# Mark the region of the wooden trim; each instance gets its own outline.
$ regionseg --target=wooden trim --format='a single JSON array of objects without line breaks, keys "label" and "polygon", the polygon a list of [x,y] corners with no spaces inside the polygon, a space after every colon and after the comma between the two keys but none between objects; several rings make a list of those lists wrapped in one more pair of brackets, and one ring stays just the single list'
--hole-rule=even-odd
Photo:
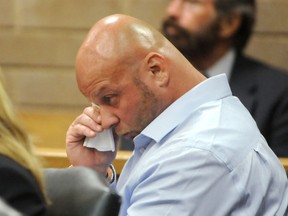
[{"label": "wooden trim", "polygon": [[279,158],[279,159],[284,167],[287,173],[288,171],[288,158]]},{"label": "wooden trim", "polygon": [[[38,155],[41,159],[44,167],[46,168],[50,167],[55,168],[62,168],[69,167],[70,163],[67,157],[65,149],[51,148],[37,148],[36,151],[36,155]],[[131,151],[118,151],[115,161],[113,163],[114,167],[118,176],[120,174],[126,162],[131,155]]]},{"label": "wooden trim", "polygon": [[[42,158],[44,167],[51,167],[60,168],[69,167],[70,163],[67,157],[65,149],[49,148],[37,148],[36,151],[36,155],[40,156],[40,158]],[[119,175],[123,169],[124,165],[131,155],[132,151],[118,151],[116,158],[113,164],[115,168],[117,175]],[[288,172],[288,158],[279,158],[280,161],[284,167],[287,172]]]}]

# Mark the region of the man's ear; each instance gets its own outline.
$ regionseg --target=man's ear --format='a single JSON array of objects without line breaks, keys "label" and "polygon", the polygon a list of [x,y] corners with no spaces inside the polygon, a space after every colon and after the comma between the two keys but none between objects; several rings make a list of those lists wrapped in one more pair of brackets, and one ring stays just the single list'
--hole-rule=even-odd
[{"label": "man's ear", "polygon": [[242,20],[242,19],[239,13],[234,13],[230,15],[225,17],[222,17],[220,21],[220,26],[219,35],[223,38],[229,38],[237,32],[241,24]]},{"label": "man's ear", "polygon": [[169,80],[169,74],[166,69],[165,64],[165,58],[160,54],[155,52],[151,52],[146,56],[145,61],[147,70],[148,70],[151,77],[159,86],[165,86],[168,84]]}]

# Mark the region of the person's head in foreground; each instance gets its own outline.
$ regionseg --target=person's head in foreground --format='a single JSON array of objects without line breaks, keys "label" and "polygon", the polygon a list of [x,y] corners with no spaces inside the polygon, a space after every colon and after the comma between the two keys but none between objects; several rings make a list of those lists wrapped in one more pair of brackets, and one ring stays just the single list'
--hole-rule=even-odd
[{"label": "person's head in foreground", "polygon": [[98,111],[88,106],[75,120],[68,129],[66,141],[68,156],[73,166],[83,165],[93,167],[105,174],[108,168],[115,158],[115,153],[98,151],[83,146],[84,138],[97,136],[103,129],[112,128],[117,135],[133,139],[135,149],[120,175],[116,190],[122,197],[120,216],[175,215],[212,216],[235,215],[259,215],[264,216],[285,215],[288,202],[287,177],[282,165],[268,146],[249,113],[236,97],[232,96],[226,76],[220,75],[207,79],[189,63],[177,49],[160,33],[145,22],[129,16],[117,14],[103,18],[91,28],[78,53],[76,61],[77,85],[86,98],[100,107]]}]

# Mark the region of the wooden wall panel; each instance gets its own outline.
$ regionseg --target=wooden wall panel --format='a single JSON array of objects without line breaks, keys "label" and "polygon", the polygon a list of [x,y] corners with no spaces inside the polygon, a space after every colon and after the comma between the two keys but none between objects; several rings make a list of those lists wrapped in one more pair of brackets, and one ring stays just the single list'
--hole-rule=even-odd
[{"label": "wooden wall panel", "polygon": [[[87,101],[79,92],[76,85],[74,64],[76,53],[89,29],[97,20],[107,15],[115,13],[123,13],[137,17],[150,23],[159,29],[164,15],[165,6],[169,0],[51,0],[0,0],[0,65],[5,76],[9,92],[17,107],[22,111],[33,110],[50,113],[51,109],[61,112],[69,110],[75,113],[80,113],[83,107],[87,105]],[[246,52],[254,57],[281,68],[288,69],[288,23],[287,18],[288,0],[257,0],[258,6],[257,23],[254,34],[247,48]],[[51,130],[51,137],[56,133],[52,125],[62,124],[55,117],[53,122],[47,125],[46,130]],[[66,128],[62,127],[61,133],[65,133]],[[50,145],[54,141],[49,140],[46,145]]]}]

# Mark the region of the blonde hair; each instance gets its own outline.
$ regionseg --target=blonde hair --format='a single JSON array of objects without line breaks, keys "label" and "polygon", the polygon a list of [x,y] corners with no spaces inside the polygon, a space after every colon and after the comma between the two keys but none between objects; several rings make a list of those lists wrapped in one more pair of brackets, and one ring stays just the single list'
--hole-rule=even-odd
[{"label": "blonde hair", "polygon": [[5,90],[3,82],[3,77],[0,70],[0,153],[12,159],[31,172],[35,178],[45,198],[44,178],[43,176],[41,164],[39,160],[33,152],[33,147],[31,138],[22,127],[21,122],[20,124],[12,104],[11,100]]}]

